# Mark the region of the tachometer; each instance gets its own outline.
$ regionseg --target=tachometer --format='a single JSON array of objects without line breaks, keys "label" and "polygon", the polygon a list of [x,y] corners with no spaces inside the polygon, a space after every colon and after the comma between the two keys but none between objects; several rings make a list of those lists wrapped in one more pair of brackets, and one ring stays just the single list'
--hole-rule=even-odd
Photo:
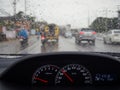
[{"label": "tachometer", "polygon": [[58,71],[59,71],[59,67],[58,67],[54,65],[45,65],[37,69],[33,75],[32,80],[32,84],[33,86],[37,86],[50,85],[54,85],[55,84],[54,79],[55,81],[55,77]]},{"label": "tachometer", "polygon": [[57,74],[56,76],[55,83],[57,85],[62,85],[66,86],[67,84],[68,86],[75,85],[87,85],[92,84],[92,79],[91,74],[84,66],[77,64],[71,64],[67,65],[60,70]]}]

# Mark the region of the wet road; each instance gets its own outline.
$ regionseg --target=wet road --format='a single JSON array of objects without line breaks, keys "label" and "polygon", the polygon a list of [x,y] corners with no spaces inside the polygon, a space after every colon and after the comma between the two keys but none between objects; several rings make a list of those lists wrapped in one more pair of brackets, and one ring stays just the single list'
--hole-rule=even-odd
[{"label": "wet road", "polygon": [[[12,40],[1,42],[0,43],[0,54],[15,54],[19,52],[20,50],[21,52],[21,49],[19,39],[14,39],[16,40]],[[29,40],[28,44],[29,43],[28,47],[29,47],[34,44],[37,40],[36,41],[36,36],[30,36],[28,42]]]},{"label": "wet road", "polygon": [[73,36],[73,38],[65,38],[61,36],[60,37],[58,45],[58,47],[49,47],[45,49],[47,50],[44,50],[40,47],[42,46],[41,43],[40,38],[38,41],[36,36],[31,36],[29,39],[29,46],[23,50],[21,50],[20,45],[20,44],[19,40],[14,40],[3,42],[0,43],[0,54],[33,54],[47,52],[54,52],[69,51],[74,51],[89,52],[120,52],[120,44],[109,45],[104,44],[102,38],[98,38],[98,36],[96,40],[95,46],[91,45],[86,42],[82,42],[82,45],[79,45],[75,44],[75,40]]},{"label": "wet road", "polygon": [[69,51],[74,51],[89,52],[120,52],[120,44],[116,45],[106,45],[104,44],[102,39],[98,39],[97,37],[96,41],[95,46],[91,45],[86,42],[82,42],[82,45],[79,45],[75,44],[75,42],[74,38],[65,38],[61,36],[60,37],[59,43],[57,48],[55,47],[51,47],[53,48],[49,47],[45,50],[47,51],[42,50],[41,45],[41,44],[40,40],[37,40],[37,42],[35,37],[35,43],[30,46],[27,48],[16,53],[21,54],[33,54],[47,52],[54,52]]}]

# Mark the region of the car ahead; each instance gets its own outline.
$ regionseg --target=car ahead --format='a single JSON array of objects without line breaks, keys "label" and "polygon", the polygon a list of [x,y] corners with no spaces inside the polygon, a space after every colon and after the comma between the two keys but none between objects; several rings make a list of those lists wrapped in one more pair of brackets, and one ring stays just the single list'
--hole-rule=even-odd
[{"label": "car ahead", "polygon": [[96,33],[94,30],[87,28],[83,28],[76,34],[75,39],[75,43],[80,44],[82,40],[83,41],[88,41],[90,43],[91,41],[93,45],[95,45]]},{"label": "car ahead", "polygon": [[70,32],[65,32],[65,33],[64,37],[67,38],[72,38],[72,33]]},{"label": "car ahead", "polygon": [[111,44],[116,43],[120,43],[120,29],[114,29],[110,30],[106,32],[105,33],[103,37],[104,44]]}]

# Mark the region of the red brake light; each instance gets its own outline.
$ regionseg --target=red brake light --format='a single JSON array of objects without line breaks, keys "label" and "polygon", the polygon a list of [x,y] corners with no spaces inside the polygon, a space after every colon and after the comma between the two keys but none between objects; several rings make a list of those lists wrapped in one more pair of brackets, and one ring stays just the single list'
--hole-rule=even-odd
[{"label": "red brake light", "polygon": [[81,35],[83,35],[85,33],[81,31],[80,34]]},{"label": "red brake light", "polygon": [[44,40],[46,38],[43,36],[41,36],[41,39]]},{"label": "red brake light", "polygon": [[95,30],[93,33],[92,31],[92,34],[96,34]]}]

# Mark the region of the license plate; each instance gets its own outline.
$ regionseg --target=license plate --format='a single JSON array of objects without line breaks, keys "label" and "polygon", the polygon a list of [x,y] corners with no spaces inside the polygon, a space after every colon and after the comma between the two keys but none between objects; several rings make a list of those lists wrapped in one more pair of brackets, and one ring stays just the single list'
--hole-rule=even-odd
[{"label": "license plate", "polygon": [[54,40],[48,40],[48,42],[55,42],[57,40],[52,39]]},{"label": "license plate", "polygon": [[21,41],[23,41],[23,39],[18,39]]}]

